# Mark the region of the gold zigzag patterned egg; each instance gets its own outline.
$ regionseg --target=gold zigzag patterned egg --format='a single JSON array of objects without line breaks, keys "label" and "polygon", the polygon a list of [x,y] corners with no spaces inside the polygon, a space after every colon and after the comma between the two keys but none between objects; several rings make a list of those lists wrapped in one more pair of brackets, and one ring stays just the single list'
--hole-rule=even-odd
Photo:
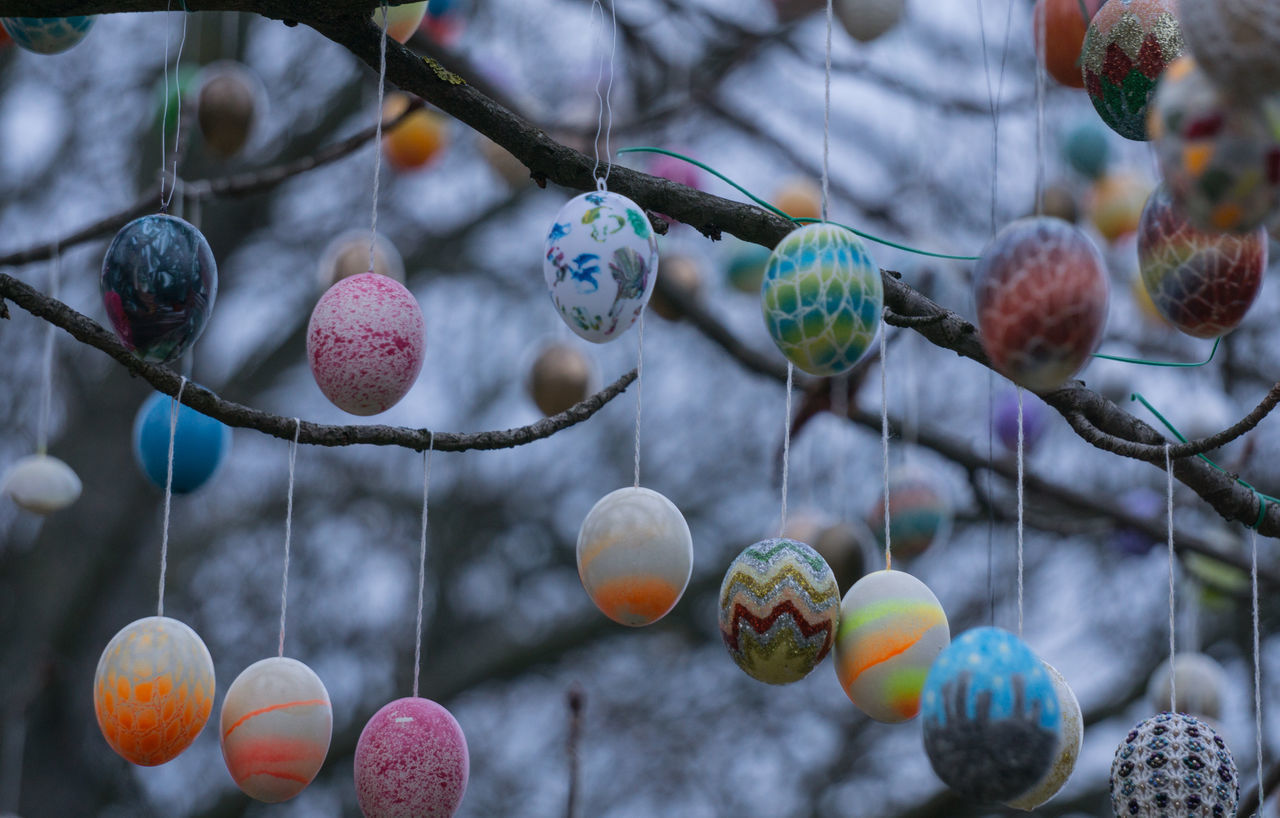
[{"label": "gold zigzag patterned egg", "polygon": [[831,650],[840,611],[840,594],[834,575],[824,559],[807,544],[784,538],[774,538],[750,545],[734,559],[723,581],[720,593],[719,623],[722,637],[733,659],[744,672],[762,682],[780,685],[798,681],[810,673]]}]

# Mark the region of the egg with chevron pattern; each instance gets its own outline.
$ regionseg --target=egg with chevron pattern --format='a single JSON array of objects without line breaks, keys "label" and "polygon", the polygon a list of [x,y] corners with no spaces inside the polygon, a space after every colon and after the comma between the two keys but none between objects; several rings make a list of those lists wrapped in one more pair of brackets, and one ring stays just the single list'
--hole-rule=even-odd
[{"label": "egg with chevron pattern", "polygon": [[760,541],[744,549],[731,564],[720,588],[719,623],[723,640],[736,664],[751,677],[769,684],[788,684],[804,678],[823,660],[832,647],[840,612],[840,593],[833,573],[823,558],[808,545],[785,537]]}]

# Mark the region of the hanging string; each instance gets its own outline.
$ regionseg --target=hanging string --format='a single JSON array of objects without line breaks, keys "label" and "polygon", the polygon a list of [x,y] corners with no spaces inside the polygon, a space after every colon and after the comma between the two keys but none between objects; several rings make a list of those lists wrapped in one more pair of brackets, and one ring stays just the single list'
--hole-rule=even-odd
[{"label": "hanging string", "polygon": [[780,525],[779,536],[783,536],[786,528],[791,439],[791,423],[794,365],[788,360],[787,372],[783,458]]},{"label": "hanging string", "polygon": [[[614,75],[614,63],[616,52],[617,32],[616,4],[611,2],[612,36],[609,54],[609,73],[607,85],[602,96],[600,88],[604,80],[604,53],[600,55],[596,88],[598,103],[597,129],[593,143],[595,163],[591,175],[597,180],[597,189],[603,191],[607,189],[607,180],[611,171],[612,163],[608,161],[611,155],[610,140],[612,124],[611,93]],[[594,25],[595,11],[599,8],[602,24],[604,16],[604,11],[599,0],[592,0],[590,19]],[[602,129],[604,136],[604,144],[605,168],[603,176],[597,176],[601,162],[600,144]]]},{"label": "hanging string", "polygon": [[995,519],[994,504],[992,498],[992,477],[994,457],[994,373],[989,369],[987,375],[988,383],[987,468],[985,474],[985,485],[988,515],[987,540],[987,580],[989,625],[994,627],[995,621],[994,558],[994,535]]},{"label": "hanging string", "polygon": [[415,636],[415,643],[412,696],[418,698],[421,660],[423,611],[424,603],[425,567],[428,537],[428,501],[429,497],[431,456],[434,444],[434,431],[429,436],[429,446],[423,454],[423,483],[418,585]]},{"label": "hanging string", "polygon": [[1037,216],[1043,215],[1045,179],[1045,158],[1044,154],[1045,132],[1045,109],[1044,102],[1046,87],[1046,53],[1047,3],[1041,10],[1036,28],[1037,48],[1035,93],[1036,97],[1036,143],[1035,212]]},{"label": "hanging string", "polygon": [[388,0],[381,0],[381,15],[380,55],[374,144],[375,148],[374,173],[371,212],[371,225],[368,256],[368,270],[372,273],[375,269],[375,255],[377,235],[377,224],[382,146],[383,109],[385,92],[387,33],[389,25]]},{"label": "hanging string", "polygon": [[634,441],[634,473],[633,488],[638,488],[640,481],[640,449],[643,374],[644,350],[644,320],[645,310],[642,306],[639,317],[638,328],[637,374],[636,383],[636,411]]},{"label": "hanging string", "polygon": [[288,466],[288,482],[284,553],[282,576],[281,607],[278,652],[278,656],[283,657],[286,628],[287,594],[290,557],[291,531],[292,524],[295,477],[295,463],[300,431],[300,420],[295,416],[295,433],[289,449]]},{"label": "hanging string", "polygon": [[1018,410],[1017,421],[1018,430],[1017,441],[1017,483],[1016,487],[1017,501],[1017,609],[1018,635],[1022,637],[1024,616],[1024,435],[1023,392],[1022,387],[1017,387],[1017,406]]},{"label": "hanging string", "polygon": [[1171,456],[1171,443],[1165,443],[1165,462],[1167,477],[1167,533],[1169,600],[1169,648],[1170,694],[1171,712],[1177,712],[1175,660],[1176,648],[1175,599],[1174,570],[1175,553],[1174,546],[1173,509],[1173,472]]},{"label": "hanging string", "polygon": [[[182,96],[180,66],[187,33],[187,19],[189,15],[186,11],[184,0],[183,4],[182,29],[175,67],[175,86],[177,93],[177,116],[175,122],[174,145],[173,150],[175,154],[169,192],[166,197],[164,186],[164,178],[166,159],[166,137],[169,96],[169,46],[167,29],[164,40],[164,107],[161,123],[161,155],[160,206],[161,212],[167,212],[177,186],[177,170],[181,125],[181,116]],[[171,10],[171,0],[166,5],[166,21]]]},{"label": "hanging string", "polygon": [[998,87],[993,91],[989,66],[988,48],[982,0],[975,0],[978,14],[984,70],[993,125],[992,130],[992,183],[990,201],[991,235],[997,232],[997,204],[1000,108],[1007,60],[1009,49],[1009,37],[1011,28],[1013,0],[1009,2],[1006,18]]},{"label": "hanging string", "polygon": [[182,377],[177,395],[173,398],[171,406],[166,478],[163,511],[162,538],[158,593],[157,616],[164,616],[164,602],[165,580],[167,569],[167,557],[174,462],[174,453],[177,423],[181,398],[188,379]]},{"label": "hanging string", "polygon": [[886,338],[888,325],[882,321],[879,334],[879,343],[882,409],[881,416],[882,456],[883,474],[883,496],[885,559],[886,570],[892,570],[891,545],[891,526],[889,480],[889,445],[887,403],[887,358],[886,353],[887,345]]},{"label": "hanging string", "polygon": [[1252,544],[1251,553],[1252,632],[1252,643],[1254,674],[1254,696],[1257,778],[1259,814],[1265,801],[1263,773],[1263,732],[1261,690],[1261,673],[1259,600],[1257,558],[1257,534],[1256,530],[1251,533]]},{"label": "hanging string", "polygon": [[829,186],[829,153],[830,131],[830,110],[832,59],[833,0],[826,0],[826,29],[825,52],[824,87],[823,136],[821,217],[824,222],[828,220]]},{"label": "hanging string", "polygon": [[[36,452],[40,455],[47,455],[48,436],[50,424],[54,335],[55,327],[51,322],[47,328],[42,356],[41,387],[36,446]],[[48,278],[49,297],[55,300],[58,296],[60,271],[60,256],[58,244],[54,241]]]}]

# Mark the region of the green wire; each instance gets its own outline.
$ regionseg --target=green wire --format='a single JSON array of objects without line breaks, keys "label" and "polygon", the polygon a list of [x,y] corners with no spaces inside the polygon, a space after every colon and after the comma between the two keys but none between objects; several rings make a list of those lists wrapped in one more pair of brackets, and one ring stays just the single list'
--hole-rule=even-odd
[{"label": "green wire", "polygon": [[1203,366],[1213,361],[1221,341],[1221,337],[1216,339],[1210,354],[1207,359],[1201,362],[1184,363],[1180,362],[1164,362],[1115,356],[1095,352],[1092,357],[1127,363],[1150,366],[1181,368],[1193,368]]},{"label": "green wire", "polygon": [[[728,184],[760,206],[780,216],[798,224],[817,223],[824,220],[800,217],[793,217],[775,206],[755,195],[725,175],[701,162],[676,152],[660,148],[642,146],[620,149],[618,154],[638,152],[656,153],[679,159],[702,169]],[[842,224],[830,221],[826,222],[850,231],[861,237],[877,243],[919,255],[953,260],[976,261],[980,257],[943,254],[922,250],[887,240]]]}]

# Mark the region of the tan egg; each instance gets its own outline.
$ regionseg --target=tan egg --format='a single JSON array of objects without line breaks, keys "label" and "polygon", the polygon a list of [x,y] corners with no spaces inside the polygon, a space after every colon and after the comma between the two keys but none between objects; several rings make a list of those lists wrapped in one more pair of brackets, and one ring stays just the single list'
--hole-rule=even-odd
[{"label": "tan egg", "polygon": [[528,168],[506,149],[486,137],[481,136],[479,140],[479,151],[486,162],[494,172],[498,176],[511,188],[519,188],[531,183],[532,179]]},{"label": "tan egg", "polygon": [[[405,171],[424,167],[439,155],[448,145],[448,131],[447,118],[437,112],[421,107],[403,119],[394,127],[387,130],[383,138],[383,149],[388,162],[398,170]],[[409,107],[410,101],[407,95],[397,93],[388,96],[383,105],[383,122],[387,124],[397,119]]]},{"label": "tan egg", "polygon": [[[660,258],[658,272],[658,276],[688,299],[697,299],[702,287],[701,276],[697,261],[691,256],[676,254]],[[662,318],[672,321],[679,320],[683,315],[674,303],[663,297],[660,290],[656,287],[649,304],[650,308]]]},{"label": "tan egg", "polygon": [[576,348],[567,344],[555,343],[544,348],[536,359],[530,372],[529,389],[534,402],[545,415],[550,416],[562,412],[589,396],[594,378],[594,369],[586,355]]},{"label": "tan egg", "polygon": [[248,142],[259,107],[260,83],[247,67],[231,61],[221,61],[208,66],[201,71],[197,107],[197,120],[206,146],[210,153],[221,158],[228,158],[240,152]]},{"label": "tan egg", "polygon": [[[354,229],[345,232],[334,238],[324,250],[317,268],[317,278],[321,288],[326,290],[339,280],[369,271],[369,230]],[[397,249],[385,236],[378,234],[374,243],[374,262],[372,272],[383,275],[403,284],[405,280],[405,271],[403,261]]]},{"label": "tan egg", "polygon": [[1058,218],[1073,224],[1078,223],[1080,214],[1076,198],[1070,189],[1062,185],[1050,185],[1044,190],[1043,195],[1042,209],[1043,215]]},{"label": "tan egg", "polygon": [[784,183],[776,192],[772,204],[793,218],[805,218],[816,219],[821,217],[821,189],[813,182],[804,178],[795,178]]},{"label": "tan egg", "polygon": [[866,568],[866,551],[872,536],[865,526],[843,522],[838,522],[821,529],[812,542],[813,548],[828,562],[840,588],[849,588],[862,576]]}]

